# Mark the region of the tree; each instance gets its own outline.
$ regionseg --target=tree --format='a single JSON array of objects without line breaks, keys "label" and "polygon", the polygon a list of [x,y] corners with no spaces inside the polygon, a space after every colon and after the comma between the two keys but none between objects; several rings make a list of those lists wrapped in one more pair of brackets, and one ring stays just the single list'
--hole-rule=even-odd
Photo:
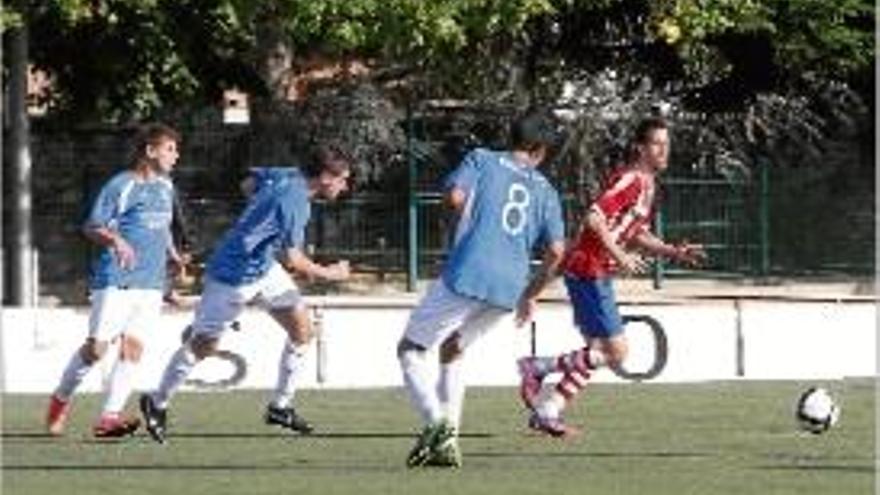
[{"label": "tree", "polygon": [[55,77],[53,108],[79,120],[118,120],[150,114],[160,107],[214,103],[224,88],[238,87],[254,94],[278,98],[284,74],[312,54],[368,60],[392,77],[401,77],[422,96],[454,96],[502,99],[528,98],[561,67],[619,64],[622,56],[642,61],[658,80],[711,82],[726,78],[764,90],[793,75],[812,74],[819,78],[844,79],[866,72],[873,63],[874,29],[873,4],[867,0],[662,0],[269,0],[258,2],[243,0],[51,0],[33,3],[23,12],[4,5],[1,19],[5,25],[22,15],[32,27],[32,61]]}]

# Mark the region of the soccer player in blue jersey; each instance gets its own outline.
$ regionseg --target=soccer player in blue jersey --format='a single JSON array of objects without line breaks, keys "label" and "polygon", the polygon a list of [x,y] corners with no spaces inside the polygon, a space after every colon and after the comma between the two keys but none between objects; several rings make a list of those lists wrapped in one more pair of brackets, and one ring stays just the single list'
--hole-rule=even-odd
[{"label": "soccer player in blue jersey", "polygon": [[234,225],[224,234],[207,263],[203,291],[193,322],[186,332],[186,341],[170,360],[155,392],[141,395],[140,406],[150,436],[158,442],[165,443],[167,409],[172,396],[185,380],[197,362],[216,352],[220,338],[250,302],[263,307],[284,330],[288,338],[281,352],[277,384],[264,416],[265,422],[306,434],[314,428],[290,406],[307,349],[314,336],[308,311],[300,292],[289,271],[331,281],[341,281],[349,278],[349,265],[345,260],[329,265],[317,264],[304,254],[302,247],[310,214],[310,200],[315,197],[332,200],[347,189],[352,159],[339,146],[326,144],[319,147],[311,163],[303,168],[257,168],[242,186],[250,195],[247,206]]},{"label": "soccer player in blue jersey", "polygon": [[160,311],[166,271],[166,257],[172,248],[170,232],[174,193],[169,174],[178,160],[179,134],[161,123],[145,126],[136,139],[136,151],[133,166],[128,170],[116,174],[100,190],[83,228],[86,237],[101,248],[91,267],[90,291],[91,311],[88,337],[70,359],[50,400],[46,418],[47,431],[53,435],[62,435],[70,410],[72,397],[85,376],[106,353],[111,342],[119,342],[119,358],[111,372],[108,390],[101,414],[92,431],[96,437],[117,437],[132,433],[139,425],[139,419],[125,417],[122,412],[132,388],[133,374],[142,352],[143,340],[154,327]]},{"label": "soccer player in blue jersey", "polygon": [[[425,425],[407,459],[408,467],[427,465],[458,467],[462,464],[457,435],[465,392],[461,371],[463,353],[476,339],[509,317],[515,308],[520,323],[531,318],[537,296],[552,277],[564,254],[564,230],[559,198],[555,189],[537,169],[547,155],[554,140],[552,121],[545,115],[535,112],[521,117],[511,127],[512,150],[496,151],[479,148],[468,153],[458,167],[446,180],[445,200],[458,215],[454,242],[441,275],[411,314],[404,334],[397,346],[406,391]],[[543,263],[530,284],[530,261],[534,248],[543,247]],[[431,350],[439,350],[439,374],[434,361],[428,359]]]}]

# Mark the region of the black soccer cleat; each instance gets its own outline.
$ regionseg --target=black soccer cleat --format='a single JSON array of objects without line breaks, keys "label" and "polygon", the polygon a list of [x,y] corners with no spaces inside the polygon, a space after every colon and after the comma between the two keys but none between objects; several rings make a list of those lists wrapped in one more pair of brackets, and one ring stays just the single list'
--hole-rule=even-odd
[{"label": "black soccer cleat", "polygon": [[167,413],[166,409],[161,409],[156,406],[152,397],[148,394],[141,394],[139,402],[140,410],[143,416],[145,427],[151,438],[162,445],[166,442],[166,421]]},{"label": "black soccer cleat", "polygon": [[294,409],[290,407],[280,408],[269,405],[266,409],[264,416],[265,423],[269,425],[274,425],[289,429],[304,435],[310,434],[314,431],[314,427],[307,421],[296,413]]}]

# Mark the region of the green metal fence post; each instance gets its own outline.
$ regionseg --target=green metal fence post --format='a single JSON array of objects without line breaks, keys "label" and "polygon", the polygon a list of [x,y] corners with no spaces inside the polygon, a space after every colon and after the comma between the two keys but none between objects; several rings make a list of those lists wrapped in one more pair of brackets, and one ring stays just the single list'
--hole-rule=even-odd
[{"label": "green metal fence post", "polygon": [[418,276],[418,203],[416,174],[417,170],[413,146],[413,137],[414,129],[412,107],[408,102],[407,107],[407,131],[406,135],[408,172],[408,260],[407,283],[407,291],[415,292]]},{"label": "green metal fence post", "polygon": [[[662,287],[664,267],[664,262],[662,258],[657,257],[653,267],[652,276],[653,274],[653,289],[661,289]],[[662,209],[658,209],[654,218],[653,223],[654,231],[659,238],[664,238],[664,217]]]},{"label": "green metal fence post", "polygon": [[759,264],[759,275],[765,277],[769,275],[770,269],[770,239],[769,212],[770,208],[769,201],[769,173],[770,169],[768,161],[762,157],[758,159],[760,171],[760,192],[759,205],[760,209],[759,224],[760,234],[759,241],[760,255]]}]

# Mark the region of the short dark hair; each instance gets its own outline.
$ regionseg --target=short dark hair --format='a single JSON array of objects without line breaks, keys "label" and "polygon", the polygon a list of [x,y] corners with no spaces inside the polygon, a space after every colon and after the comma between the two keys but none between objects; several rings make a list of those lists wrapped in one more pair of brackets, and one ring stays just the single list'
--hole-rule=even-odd
[{"label": "short dark hair", "polygon": [[320,143],[314,146],[310,153],[308,162],[303,166],[303,170],[308,177],[316,177],[326,170],[333,175],[339,175],[351,169],[353,161],[351,154],[341,143],[330,141]]},{"label": "short dark hair", "polygon": [[648,142],[651,134],[654,130],[668,129],[669,125],[667,120],[661,117],[655,116],[651,116],[643,119],[638,123],[630,139],[626,153],[626,161],[630,162],[637,159],[637,146]]},{"label": "short dark hair", "polygon": [[136,164],[146,157],[146,147],[158,145],[163,140],[171,140],[179,144],[181,140],[180,134],[174,128],[162,123],[156,122],[147,124],[140,128],[134,138],[134,146],[133,161]]},{"label": "short dark hair", "polygon": [[547,112],[532,110],[526,113],[515,120],[510,128],[511,144],[512,148],[520,150],[533,151],[541,147],[549,148],[553,146],[556,140],[556,134],[552,120]]},{"label": "short dark hair", "polygon": [[643,144],[647,142],[651,133],[655,130],[669,128],[668,122],[662,117],[653,116],[642,119],[638,124],[633,134],[631,141],[632,145]]}]

